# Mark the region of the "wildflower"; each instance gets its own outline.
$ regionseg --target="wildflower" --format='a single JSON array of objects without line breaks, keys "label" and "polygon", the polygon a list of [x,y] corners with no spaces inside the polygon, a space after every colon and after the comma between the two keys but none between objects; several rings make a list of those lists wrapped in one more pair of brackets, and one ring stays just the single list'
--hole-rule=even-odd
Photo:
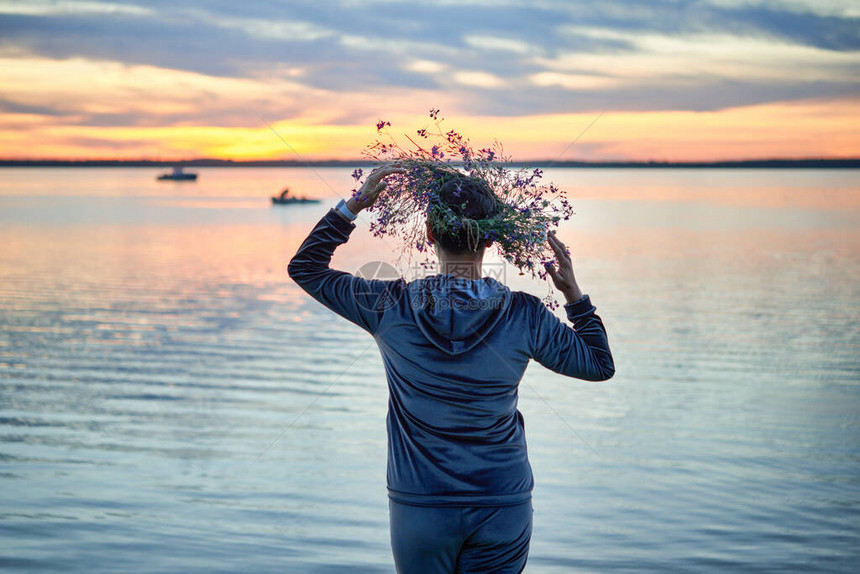
[{"label": "wildflower", "polygon": [[485,159],[489,162],[493,161],[494,157],[495,157],[495,153],[492,149],[486,148],[478,151],[482,154],[483,154]]}]

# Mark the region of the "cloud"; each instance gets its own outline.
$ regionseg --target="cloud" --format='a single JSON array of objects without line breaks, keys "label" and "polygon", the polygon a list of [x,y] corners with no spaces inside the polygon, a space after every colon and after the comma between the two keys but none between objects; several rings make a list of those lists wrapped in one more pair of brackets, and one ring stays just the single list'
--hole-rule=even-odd
[{"label": "cloud", "polygon": [[429,74],[443,72],[447,67],[446,65],[439,62],[428,60],[415,60],[407,65],[404,69],[419,73],[427,73]]},{"label": "cloud", "polygon": [[860,17],[860,9],[853,0],[816,0],[812,2],[808,0],[706,0],[707,4],[717,7],[734,9],[767,8],[784,12],[805,14],[812,13],[817,15],[853,18]]},{"label": "cloud", "polygon": [[467,45],[482,50],[490,51],[509,52],[517,54],[529,54],[534,48],[528,43],[523,41],[506,38],[490,36],[472,35],[468,35],[463,38]]},{"label": "cloud", "polygon": [[457,82],[464,85],[480,88],[496,88],[505,85],[504,81],[493,75],[485,72],[477,71],[458,71],[453,73],[452,77]]},{"label": "cloud", "polygon": [[6,0],[0,4],[0,14],[12,14],[38,16],[52,15],[113,14],[148,15],[152,14],[152,10],[138,5],[107,2],[64,0],[45,1],[41,0]]},{"label": "cloud", "polygon": [[[798,47],[850,53],[860,48],[858,19],[837,12],[815,12],[817,3],[796,1],[766,6],[759,2],[681,2],[662,4],[637,0],[621,2],[499,2],[458,2],[450,6],[396,2],[291,2],[283,6],[264,3],[207,3],[191,8],[172,2],[153,0],[142,5],[92,2],[7,2],[5,14],[0,15],[0,45],[55,58],[79,57],[191,71],[210,75],[253,77],[284,63],[304,70],[306,85],[327,89],[374,89],[383,78],[388,85],[425,88],[450,84],[428,76],[458,69],[495,76],[495,81],[460,82],[460,86],[484,89],[491,83],[528,89],[577,84],[558,76],[534,76],[549,72],[574,74],[582,72],[540,64],[575,55],[594,62],[639,69],[642,76],[651,73],[651,63],[661,75],[672,62],[659,42],[669,49],[696,50],[703,69],[713,60],[720,67],[722,55],[705,45],[713,39],[718,50],[732,47],[733,41],[758,43],[756,57],[766,56],[771,76],[792,75]],[[391,62],[434,62],[436,69],[398,64]],[[769,42],[774,51],[766,54],[762,47]]]},{"label": "cloud", "polygon": [[481,114],[507,118],[614,111],[709,111],[792,100],[845,97],[860,94],[860,21],[854,3],[831,0],[681,0],[659,3],[648,0],[605,0],[465,0],[422,3],[388,0],[295,0],[285,3],[215,1],[188,5],[170,0],[125,1],[63,0],[0,1],[0,108],[5,118],[20,117],[22,126],[37,125],[34,118],[45,117],[61,125],[149,128],[197,126],[242,128],[260,121],[255,114],[312,125],[355,126],[382,116],[405,117],[430,107],[442,107],[450,114]]},{"label": "cloud", "polygon": [[620,85],[624,80],[616,78],[594,74],[576,74],[552,72],[539,72],[529,77],[533,84],[543,87],[558,86],[566,89],[578,91],[585,90],[605,89]]},{"label": "cloud", "polygon": [[273,20],[254,18],[234,18],[217,17],[204,12],[194,12],[199,20],[226,29],[236,29],[253,38],[271,39],[289,42],[301,42],[336,36],[335,31],[308,22],[296,21]]},{"label": "cloud", "polygon": [[650,82],[661,79],[681,85],[709,82],[712,78],[782,83],[796,83],[800,81],[839,81],[860,72],[860,52],[841,52],[757,37],[742,37],[720,34],[665,35],[648,33],[624,34],[611,29],[569,28],[570,33],[601,38],[626,38],[632,47],[629,51],[621,53],[584,54],[576,52],[561,52],[554,58],[534,58],[536,64],[552,70],[599,73],[619,78],[638,79]]},{"label": "cloud", "polygon": [[167,125],[186,124],[245,125],[256,122],[255,113],[275,114],[279,117],[298,117],[313,101],[329,96],[326,92],[308,87],[291,78],[282,78],[276,81],[210,76],[191,72],[76,58],[65,60],[41,58],[0,58],[0,67],[3,71],[3,107],[8,110],[21,109],[28,113],[49,111],[56,116],[73,117],[76,122],[88,125]]}]

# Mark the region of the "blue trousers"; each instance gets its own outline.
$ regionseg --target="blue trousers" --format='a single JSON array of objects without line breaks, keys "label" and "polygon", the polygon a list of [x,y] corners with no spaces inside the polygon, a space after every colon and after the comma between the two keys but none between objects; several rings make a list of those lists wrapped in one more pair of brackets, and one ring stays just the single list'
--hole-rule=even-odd
[{"label": "blue trousers", "polygon": [[396,569],[399,574],[416,574],[521,573],[526,565],[532,528],[533,507],[531,501],[511,506],[493,507],[428,507],[403,504],[389,500],[391,543]]}]

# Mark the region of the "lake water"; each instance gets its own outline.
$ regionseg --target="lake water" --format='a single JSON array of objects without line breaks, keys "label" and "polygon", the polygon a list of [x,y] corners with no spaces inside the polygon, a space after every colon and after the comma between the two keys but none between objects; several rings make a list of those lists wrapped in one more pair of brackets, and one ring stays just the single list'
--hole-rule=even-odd
[{"label": "lake water", "polygon": [[[306,296],[286,276],[285,266],[313,224],[352,186],[349,169],[212,169],[201,169],[198,183],[155,182],[158,169],[0,169],[0,568],[9,572],[295,572],[300,573],[391,572],[385,473],[386,384],[381,359],[372,338]],[[566,188],[578,214],[558,233],[573,251],[577,277],[607,326],[617,366],[616,378],[601,384],[568,379],[531,364],[519,392],[535,478],[535,522],[528,572],[856,572],[860,551],[860,172],[854,170],[635,170],[547,169],[545,178]],[[389,244],[369,237],[366,218],[335,256],[332,266],[352,272],[371,260],[393,261]],[[284,187],[325,199],[321,205],[271,206],[268,198]],[[507,270],[507,284],[542,297],[546,286]]]}]

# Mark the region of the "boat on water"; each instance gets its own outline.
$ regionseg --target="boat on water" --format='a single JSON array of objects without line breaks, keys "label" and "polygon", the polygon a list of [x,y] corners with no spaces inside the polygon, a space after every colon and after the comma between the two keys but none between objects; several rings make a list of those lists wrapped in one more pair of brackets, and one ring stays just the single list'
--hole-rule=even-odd
[{"label": "boat on water", "polygon": [[183,168],[181,166],[173,167],[173,172],[159,175],[157,179],[161,181],[196,181],[198,174],[196,173],[191,173],[183,172]]},{"label": "boat on water", "polygon": [[289,195],[290,191],[288,187],[281,192],[280,196],[272,196],[271,199],[273,205],[288,204],[302,204],[321,203],[320,199],[292,196]]}]

